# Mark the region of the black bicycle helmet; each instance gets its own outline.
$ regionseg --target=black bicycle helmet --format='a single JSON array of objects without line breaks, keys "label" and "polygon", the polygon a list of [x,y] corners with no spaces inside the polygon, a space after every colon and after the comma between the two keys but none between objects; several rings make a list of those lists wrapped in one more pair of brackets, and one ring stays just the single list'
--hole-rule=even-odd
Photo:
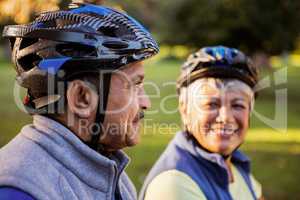
[{"label": "black bicycle helmet", "polygon": [[[158,53],[159,49],[157,44],[148,31],[138,22],[128,15],[108,7],[94,5],[81,3],[71,3],[69,10],[61,10],[43,13],[38,16],[32,23],[24,25],[11,25],[4,27],[3,36],[10,39],[12,50],[12,58],[17,74],[17,80],[20,85],[28,89],[28,94],[24,104],[34,113],[43,113],[47,112],[47,106],[57,103],[62,97],[56,87],[53,93],[49,93],[49,77],[52,77],[55,82],[59,80],[67,80],[72,76],[87,72],[98,73],[102,70],[115,70],[127,64],[146,59]],[[111,72],[102,76],[104,86],[99,90],[102,101],[99,101],[97,117],[97,122],[103,123],[104,119],[104,113],[107,103]],[[95,134],[94,141],[94,145],[98,142],[99,134]],[[44,102],[45,98],[49,101]],[[44,101],[41,105],[40,100]]]},{"label": "black bicycle helmet", "polygon": [[191,83],[196,80],[200,78],[206,77],[225,78],[235,78],[241,80],[252,88],[257,84],[258,80],[258,74],[257,70],[250,60],[245,54],[240,51],[236,49],[222,46],[215,46],[209,47],[202,48],[198,51],[190,55],[187,60],[182,67],[181,74],[177,81],[177,90],[179,94],[181,87],[187,87]]}]

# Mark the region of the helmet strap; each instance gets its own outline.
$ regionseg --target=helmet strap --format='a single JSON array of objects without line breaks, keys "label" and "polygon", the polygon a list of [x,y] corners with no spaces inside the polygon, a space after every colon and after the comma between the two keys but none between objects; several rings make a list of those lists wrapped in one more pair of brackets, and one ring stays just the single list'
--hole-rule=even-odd
[{"label": "helmet strap", "polygon": [[93,126],[92,133],[92,137],[90,142],[89,143],[90,148],[94,149],[96,151],[101,151],[103,150],[103,146],[99,143],[100,136],[103,135],[104,131],[103,125],[105,117],[105,113],[108,101],[109,91],[110,89],[111,73],[104,74],[100,73],[99,72],[100,80],[99,94],[98,103],[96,117],[95,122],[95,126]]}]

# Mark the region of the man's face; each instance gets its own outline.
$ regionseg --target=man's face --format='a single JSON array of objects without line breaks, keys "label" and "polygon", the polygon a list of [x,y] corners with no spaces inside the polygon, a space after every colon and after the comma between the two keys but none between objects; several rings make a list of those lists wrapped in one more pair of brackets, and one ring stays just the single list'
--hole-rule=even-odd
[{"label": "man's face", "polygon": [[104,129],[104,133],[100,139],[100,143],[107,147],[109,149],[114,150],[123,148],[127,146],[133,146],[139,142],[139,128],[141,120],[143,117],[143,110],[150,108],[150,101],[147,95],[145,94],[143,82],[144,80],[144,67],[142,62],[137,62],[129,65],[123,68],[118,72],[112,74],[111,83],[106,112],[104,121],[103,125]]},{"label": "man's face", "polygon": [[201,146],[210,151],[216,153],[223,155],[228,155],[230,154],[243,143],[249,124],[250,104],[251,99],[239,85],[231,87],[217,87],[216,84],[201,84],[196,81],[188,88],[187,102],[185,113],[182,112],[183,121],[184,121],[188,128],[189,132],[191,132]]}]

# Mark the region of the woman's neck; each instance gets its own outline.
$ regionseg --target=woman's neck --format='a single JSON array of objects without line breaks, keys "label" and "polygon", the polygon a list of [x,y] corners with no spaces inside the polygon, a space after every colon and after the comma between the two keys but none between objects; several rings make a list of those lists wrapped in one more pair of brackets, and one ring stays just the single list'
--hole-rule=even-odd
[{"label": "woman's neck", "polygon": [[229,174],[228,173],[229,177],[229,181],[230,183],[234,182],[234,177],[233,176],[232,169],[231,156],[229,156],[225,161],[225,163],[227,167]]}]

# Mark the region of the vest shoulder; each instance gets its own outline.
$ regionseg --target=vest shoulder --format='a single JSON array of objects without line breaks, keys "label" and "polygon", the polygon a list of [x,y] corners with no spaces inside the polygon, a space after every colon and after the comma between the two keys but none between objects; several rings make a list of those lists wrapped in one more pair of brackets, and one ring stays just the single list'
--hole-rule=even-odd
[{"label": "vest shoulder", "polygon": [[169,144],[158,160],[156,162],[152,168],[148,176],[153,178],[154,177],[162,172],[174,169],[185,173],[191,175],[189,176],[194,177],[190,174],[194,171],[198,171],[197,173],[199,173],[199,163],[201,165],[203,161],[203,159],[199,157],[196,157],[190,153],[190,152],[178,145],[172,140]]},{"label": "vest shoulder", "polygon": [[59,169],[53,165],[53,158],[42,148],[37,144],[22,135],[19,134],[12,140],[0,150],[0,186],[8,186],[18,188],[23,191],[30,193],[35,190],[34,197],[39,198],[47,196],[56,198],[58,196],[52,196],[52,186],[47,183],[57,180],[57,184],[59,182],[60,174]]},{"label": "vest shoulder", "polygon": [[196,183],[198,179],[205,179],[205,175],[203,174],[202,169],[198,167],[200,161],[196,158],[190,153],[186,150],[178,145],[172,140],[168,145],[167,147],[160,157],[154,165],[147,176],[140,193],[140,199],[144,198],[145,191],[146,191],[150,182],[160,174],[166,172],[170,170],[175,170],[183,173],[190,177]]},{"label": "vest shoulder", "polygon": [[8,174],[21,173],[25,175],[27,171],[30,174],[35,174],[39,172],[43,173],[47,169],[49,168],[49,163],[52,159],[48,152],[46,151],[37,144],[32,141],[21,135],[17,135],[17,136],[0,150],[0,174]]}]

